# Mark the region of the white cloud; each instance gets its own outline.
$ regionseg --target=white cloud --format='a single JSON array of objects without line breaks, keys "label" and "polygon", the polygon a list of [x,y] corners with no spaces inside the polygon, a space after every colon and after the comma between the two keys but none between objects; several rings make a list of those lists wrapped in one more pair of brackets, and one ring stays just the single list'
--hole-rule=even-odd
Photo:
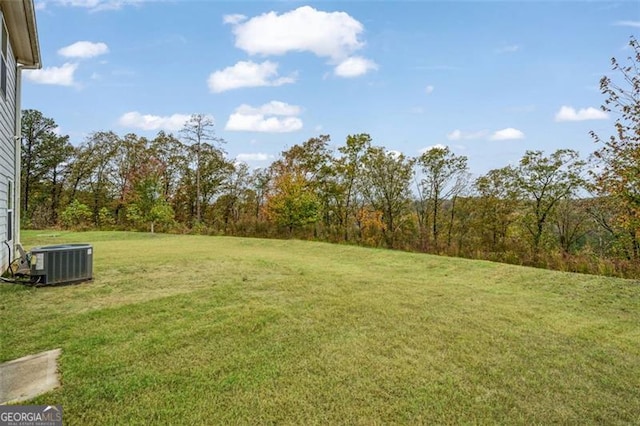
[{"label": "white cloud", "polygon": [[466,140],[479,139],[487,136],[489,132],[486,130],[482,130],[474,132],[464,132],[458,129],[456,129],[446,135],[447,139],[453,141]]},{"label": "white cloud", "polygon": [[468,132],[456,129],[446,135],[446,138],[450,141],[474,140],[481,139],[485,139],[497,141],[502,140],[506,140],[523,139],[525,136],[523,132],[514,128],[507,128],[491,132],[488,130],[483,130]]},{"label": "white cloud", "polygon": [[362,24],[345,12],[324,12],[309,6],[303,6],[291,11],[280,14],[272,11],[249,19],[244,15],[236,14],[223,16],[223,22],[232,25],[235,38],[235,46],[252,55],[270,56],[275,55],[284,55],[291,52],[310,52],[321,58],[327,58],[331,64],[335,65],[334,73],[338,76],[347,78],[360,76],[378,68],[377,64],[371,60],[352,54],[364,47],[364,42],[359,38],[365,29]]},{"label": "white cloud", "polygon": [[228,15],[224,15],[223,18],[223,23],[226,24],[236,25],[243,21],[244,21],[248,18],[244,15],[240,14],[230,14]]},{"label": "white cloud", "polygon": [[419,150],[419,153],[422,154],[429,151],[433,149],[446,149],[447,147],[446,145],[440,144],[436,144],[434,145],[428,146]]},{"label": "white cloud", "polygon": [[627,26],[636,28],[640,28],[640,21],[632,21],[626,20],[624,21],[618,21],[614,24],[617,26]]},{"label": "white cloud", "polygon": [[562,106],[555,116],[555,122],[574,121],[599,120],[608,118],[608,115],[604,111],[591,107],[581,109],[577,111],[573,107],[567,106]]},{"label": "white cloud", "polygon": [[523,132],[517,129],[513,128],[504,128],[506,129],[499,130],[495,132],[491,135],[489,139],[495,141],[512,140],[523,139],[525,136]]},{"label": "white cloud", "polygon": [[109,52],[107,44],[101,42],[95,43],[87,41],[79,41],[68,46],[62,48],[58,50],[58,54],[71,58],[89,58],[105,54]]},{"label": "white cloud", "polygon": [[238,161],[247,162],[260,162],[267,161],[274,158],[274,156],[272,155],[267,154],[263,153],[239,153],[236,158]]},{"label": "white cloud", "polygon": [[303,123],[301,119],[296,116],[301,113],[301,108],[297,106],[278,101],[272,101],[259,107],[254,107],[244,104],[238,107],[230,116],[225,126],[225,130],[232,131],[247,131],[273,133],[280,133],[293,132],[302,129]]},{"label": "white cloud", "polygon": [[243,114],[254,114],[271,115],[290,116],[299,115],[301,112],[301,108],[295,105],[291,105],[280,101],[270,101],[270,102],[259,107],[254,107],[244,104],[237,108],[236,112]]},{"label": "white cloud", "polygon": [[425,93],[428,95],[432,93],[433,93],[434,89],[435,89],[433,85],[427,85],[425,89]]},{"label": "white cloud", "polygon": [[458,129],[455,130],[447,134],[446,136],[448,140],[456,141],[462,139],[462,131]]},{"label": "white cloud", "polygon": [[93,8],[99,5],[103,1],[99,0],[55,0],[51,3],[53,3],[64,6],[79,7]]},{"label": "white cloud", "polygon": [[495,52],[500,54],[505,53],[514,53],[522,49],[520,45],[512,44],[514,45],[506,45],[499,48],[495,49]]},{"label": "white cloud", "polygon": [[189,120],[190,115],[180,114],[175,114],[165,117],[146,114],[144,115],[136,111],[124,113],[119,119],[118,122],[121,126],[127,127],[138,128],[144,130],[160,130],[177,131],[183,128],[184,124]]},{"label": "white cloud", "polygon": [[311,52],[320,57],[330,58],[337,62],[342,61],[365,44],[358,38],[364,30],[363,25],[358,21],[345,12],[326,12],[317,10],[309,6],[304,6],[279,15],[275,12],[266,13],[252,18],[242,23],[235,25],[233,32],[236,38],[235,46],[252,55],[256,54],[265,55],[282,55],[292,51],[303,52]]},{"label": "white cloud", "polygon": [[225,127],[225,130],[232,131],[249,131],[271,133],[280,133],[293,132],[301,129],[303,126],[302,120],[297,117],[286,117],[282,118],[274,117],[266,117],[260,114],[248,114],[232,113]]},{"label": "white cloud", "polygon": [[372,61],[365,58],[359,57],[352,57],[346,59],[337,66],[334,71],[337,76],[348,78],[357,77],[365,74],[371,70],[376,70],[378,67],[376,63]]},{"label": "white cloud", "polygon": [[26,74],[25,75],[27,79],[36,83],[43,84],[67,86],[74,86],[74,74],[78,66],[76,63],[66,63],[59,67],[47,67],[36,70],[25,70]]},{"label": "white cloud", "polygon": [[278,64],[270,61],[265,61],[261,63],[255,63],[251,61],[240,61],[234,65],[218,71],[213,72],[208,79],[208,85],[211,92],[218,93],[229,90],[247,87],[276,86],[295,82],[295,76],[283,77],[278,77]]},{"label": "white cloud", "polygon": [[92,12],[104,11],[107,10],[118,10],[128,5],[139,5],[146,0],[44,0],[40,2],[40,8],[42,9],[46,8],[46,4],[53,4],[61,6],[76,7],[80,7],[85,8]]}]

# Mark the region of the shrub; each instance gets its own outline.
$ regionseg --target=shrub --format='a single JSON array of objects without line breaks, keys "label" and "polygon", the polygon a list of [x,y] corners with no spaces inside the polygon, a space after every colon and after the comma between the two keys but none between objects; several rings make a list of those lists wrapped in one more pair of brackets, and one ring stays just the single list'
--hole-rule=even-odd
[{"label": "shrub", "polygon": [[62,223],[66,228],[79,230],[87,228],[91,217],[91,211],[88,206],[80,202],[75,198],[64,210],[61,215],[61,219]]}]

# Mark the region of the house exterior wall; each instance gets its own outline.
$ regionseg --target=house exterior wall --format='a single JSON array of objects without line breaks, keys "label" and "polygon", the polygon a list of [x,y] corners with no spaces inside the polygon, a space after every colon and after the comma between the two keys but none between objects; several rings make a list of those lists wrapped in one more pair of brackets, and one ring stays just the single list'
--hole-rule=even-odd
[{"label": "house exterior wall", "polygon": [[[15,140],[16,88],[17,65],[11,44],[11,39],[9,38],[6,61],[7,67],[7,74],[6,97],[0,93],[0,246],[0,274],[8,268],[9,262],[9,249],[5,243],[6,240],[13,251],[16,235],[15,223],[16,224],[15,216],[20,209],[15,200],[19,200],[19,195],[15,193],[16,183],[16,159]],[[12,240],[8,241],[8,209],[10,205],[13,207]],[[12,188],[12,203],[8,201],[10,181]],[[11,257],[15,257],[15,253],[11,253]],[[4,19],[0,10],[0,16]]]}]

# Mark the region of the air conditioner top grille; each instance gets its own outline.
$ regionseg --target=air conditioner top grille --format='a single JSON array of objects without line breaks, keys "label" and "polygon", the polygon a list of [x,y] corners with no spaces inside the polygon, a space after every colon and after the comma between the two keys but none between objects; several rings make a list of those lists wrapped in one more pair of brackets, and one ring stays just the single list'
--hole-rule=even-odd
[{"label": "air conditioner top grille", "polygon": [[83,243],[72,243],[70,244],[66,244],[56,245],[37,247],[33,248],[30,252],[45,252],[65,250],[87,249],[91,249],[93,247],[89,244]]}]

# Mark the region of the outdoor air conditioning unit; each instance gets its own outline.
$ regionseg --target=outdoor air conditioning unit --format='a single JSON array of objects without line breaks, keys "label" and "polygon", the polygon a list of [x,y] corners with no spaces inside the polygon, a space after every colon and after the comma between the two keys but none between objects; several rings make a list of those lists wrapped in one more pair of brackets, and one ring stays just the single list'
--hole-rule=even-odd
[{"label": "outdoor air conditioning unit", "polygon": [[40,285],[46,285],[63,284],[84,281],[92,279],[92,267],[93,249],[91,245],[87,244],[65,244],[63,245],[46,246],[33,248],[30,252],[30,271],[31,281]]}]

